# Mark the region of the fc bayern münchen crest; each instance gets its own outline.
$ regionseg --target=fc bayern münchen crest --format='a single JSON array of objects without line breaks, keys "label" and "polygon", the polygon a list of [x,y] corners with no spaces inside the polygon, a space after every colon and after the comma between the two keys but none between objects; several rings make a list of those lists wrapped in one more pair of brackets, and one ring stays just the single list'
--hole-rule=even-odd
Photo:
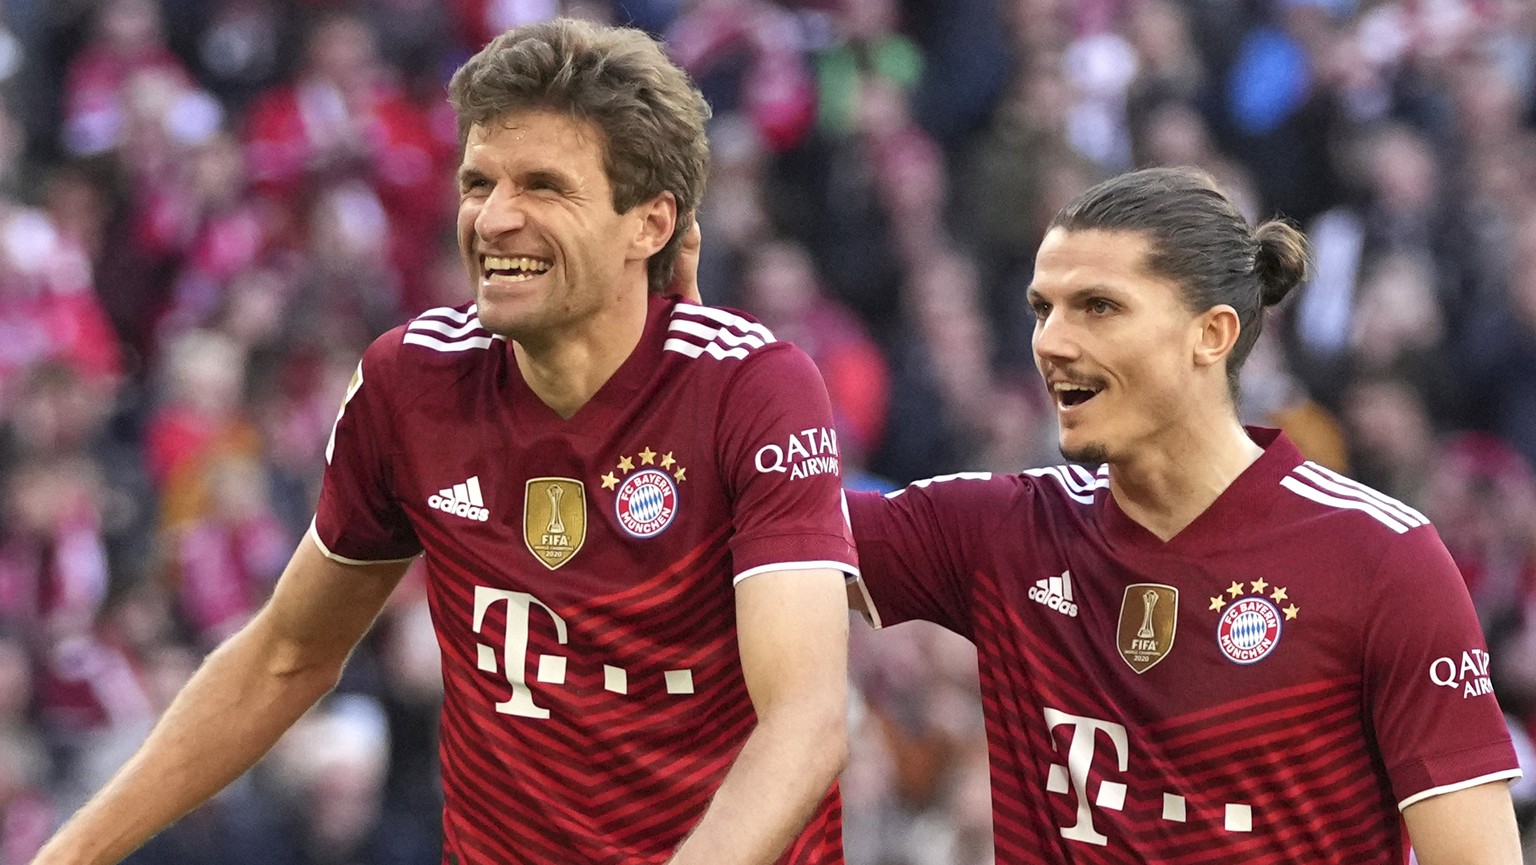
[{"label": "fc bayern m\u00fcnchen crest", "polygon": [[1227,658],[1240,664],[1251,664],[1267,656],[1277,644],[1281,633],[1281,615],[1276,606],[1264,597],[1248,596],[1233,602],[1219,618],[1217,630],[1218,646]]},{"label": "fc bayern m\u00fcnchen crest", "polygon": [[657,469],[645,469],[631,475],[619,486],[615,503],[617,520],[624,530],[633,536],[643,538],[655,536],[665,530],[671,523],[676,513],[678,497],[677,488],[671,475]]}]

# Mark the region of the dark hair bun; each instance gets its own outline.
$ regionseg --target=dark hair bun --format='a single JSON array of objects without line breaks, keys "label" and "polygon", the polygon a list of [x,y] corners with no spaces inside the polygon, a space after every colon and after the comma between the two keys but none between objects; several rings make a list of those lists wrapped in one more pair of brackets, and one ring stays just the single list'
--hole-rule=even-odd
[{"label": "dark hair bun", "polygon": [[1261,284],[1260,292],[1262,302],[1265,307],[1277,304],[1306,277],[1308,269],[1308,252],[1306,240],[1300,231],[1288,222],[1278,219],[1271,219],[1260,225],[1254,232],[1259,245],[1253,269]]}]

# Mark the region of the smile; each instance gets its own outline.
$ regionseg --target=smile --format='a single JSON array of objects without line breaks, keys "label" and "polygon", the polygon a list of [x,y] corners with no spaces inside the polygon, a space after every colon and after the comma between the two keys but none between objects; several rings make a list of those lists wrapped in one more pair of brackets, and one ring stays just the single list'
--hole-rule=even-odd
[{"label": "smile", "polygon": [[1083,405],[1098,394],[1103,388],[1090,385],[1067,382],[1057,382],[1052,385],[1051,390],[1060,408],[1068,409]]},{"label": "smile", "polygon": [[519,282],[532,279],[550,270],[553,263],[547,260],[526,256],[482,256],[481,261],[482,276],[486,281],[497,282]]}]

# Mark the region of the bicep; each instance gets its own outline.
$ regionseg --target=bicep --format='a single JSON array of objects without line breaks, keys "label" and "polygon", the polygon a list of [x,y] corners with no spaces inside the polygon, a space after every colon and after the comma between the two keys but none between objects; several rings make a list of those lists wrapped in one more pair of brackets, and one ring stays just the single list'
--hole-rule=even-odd
[{"label": "bicep", "polygon": [[305,535],[278,581],[272,597],[253,623],[276,649],[292,656],[272,659],[285,666],[301,667],[344,659],[370,627],[410,564],[409,560],[370,564],[343,564],[323,554],[310,534]]},{"label": "bicep", "polygon": [[1418,860],[1424,865],[1521,865],[1521,852],[1510,792],[1506,782],[1496,781],[1431,797],[1408,806],[1402,813]]},{"label": "bicep", "polygon": [[753,704],[760,715],[776,706],[803,698],[836,700],[840,709],[846,686],[848,619],[843,575],[832,569],[806,569],[765,572],[740,581],[735,590],[739,650],[742,669]]}]

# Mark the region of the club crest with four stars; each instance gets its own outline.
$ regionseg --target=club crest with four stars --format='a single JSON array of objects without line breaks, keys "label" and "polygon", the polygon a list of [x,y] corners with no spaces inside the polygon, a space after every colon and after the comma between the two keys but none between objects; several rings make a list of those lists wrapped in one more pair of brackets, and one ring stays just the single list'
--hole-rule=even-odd
[{"label": "club crest with four stars", "polygon": [[659,453],[648,445],[634,455],[622,455],[613,469],[601,476],[602,489],[615,491],[614,509],[617,522],[624,531],[636,538],[654,537],[667,529],[676,515],[680,498],[680,485],[687,480],[687,469],[678,462],[673,452]]},{"label": "club crest with four stars", "polygon": [[1238,664],[1253,664],[1269,655],[1279,643],[1284,623],[1297,619],[1299,607],[1289,599],[1287,587],[1273,586],[1261,577],[1246,584],[1234,580],[1225,592],[1211,598],[1209,610],[1219,612],[1216,632],[1217,646],[1228,659]]}]

